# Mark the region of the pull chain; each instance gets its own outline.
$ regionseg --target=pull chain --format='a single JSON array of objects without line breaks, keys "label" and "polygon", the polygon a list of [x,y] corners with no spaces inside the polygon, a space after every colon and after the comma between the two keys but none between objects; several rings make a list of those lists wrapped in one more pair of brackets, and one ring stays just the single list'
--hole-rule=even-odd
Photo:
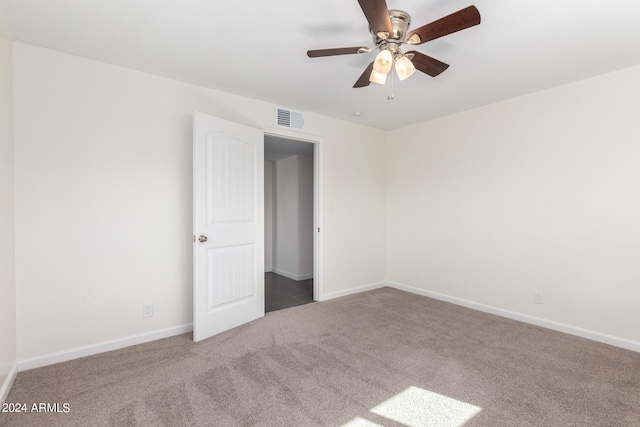
[{"label": "pull chain", "polygon": [[391,85],[390,83],[391,88],[390,92],[387,97],[387,101],[388,99],[390,101],[394,99],[394,93],[393,95],[394,89],[394,73],[392,69],[389,74],[391,74]]}]

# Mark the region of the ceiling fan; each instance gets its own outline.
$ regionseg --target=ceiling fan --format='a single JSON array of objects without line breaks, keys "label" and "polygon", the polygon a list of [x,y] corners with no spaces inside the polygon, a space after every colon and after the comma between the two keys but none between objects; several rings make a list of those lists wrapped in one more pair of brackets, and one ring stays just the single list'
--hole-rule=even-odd
[{"label": "ceiling fan", "polygon": [[353,87],[356,88],[368,86],[370,82],[385,84],[388,73],[392,70],[394,63],[396,72],[400,80],[404,80],[410,76],[417,70],[434,77],[440,74],[447,69],[449,65],[417,51],[412,50],[405,53],[401,49],[402,44],[418,45],[473,26],[480,24],[481,18],[478,9],[474,6],[467,7],[409,32],[411,18],[409,14],[400,10],[389,10],[385,0],[357,0],[369,24],[369,29],[376,47],[370,48],[364,46],[313,50],[307,51],[307,55],[311,58],[340,55],[368,53],[376,49],[380,50],[374,61],[370,63]]}]

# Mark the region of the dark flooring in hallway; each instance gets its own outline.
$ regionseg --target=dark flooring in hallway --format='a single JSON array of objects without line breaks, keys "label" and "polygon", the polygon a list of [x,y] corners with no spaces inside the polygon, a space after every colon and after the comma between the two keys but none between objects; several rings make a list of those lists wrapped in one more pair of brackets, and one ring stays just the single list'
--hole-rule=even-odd
[{"label": "dark flooring in hallway", "polygon": [[265,274],[265,312],[269,312],[313,302],[313,279],[298,281],[293,280],[274,273],[270,272]]}]

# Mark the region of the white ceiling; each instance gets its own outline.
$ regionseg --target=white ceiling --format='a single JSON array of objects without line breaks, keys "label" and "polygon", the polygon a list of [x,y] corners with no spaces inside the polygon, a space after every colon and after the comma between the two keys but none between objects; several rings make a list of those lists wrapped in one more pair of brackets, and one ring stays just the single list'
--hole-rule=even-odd
[{"label": "white ceiling", "polygon": [[474,3],[481,12],[481,25],[417,46],[418,50],[450,64],[450,68],[436,78],[417,73],[406,81],[396,82],[393,101],[386,100],[390,87],[374,85],[359,89],[351,88],[376,53],[310,59],[305,55],[308,49],[372,45],[367,22],[356,0],[273,0],[224,1],[197,0],[0,0],[12,35],[16,40],[199,85],[263,100],[298,110],[317,113],[382,129],[389,130],[623,68],[640,64],[640,0],[387,0],[388,8],[409,11],[413,29]]}]

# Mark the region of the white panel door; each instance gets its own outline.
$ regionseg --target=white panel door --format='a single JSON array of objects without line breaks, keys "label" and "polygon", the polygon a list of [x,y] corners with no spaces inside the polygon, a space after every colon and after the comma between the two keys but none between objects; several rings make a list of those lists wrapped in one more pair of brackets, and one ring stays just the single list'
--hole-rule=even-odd
[{"label": "white panel door", "polygon": [[264,138],[263,131],[196,112],[194,118],[194,173],[194,328],[193,337],[196,342],[248,322],[264,315]]}]

